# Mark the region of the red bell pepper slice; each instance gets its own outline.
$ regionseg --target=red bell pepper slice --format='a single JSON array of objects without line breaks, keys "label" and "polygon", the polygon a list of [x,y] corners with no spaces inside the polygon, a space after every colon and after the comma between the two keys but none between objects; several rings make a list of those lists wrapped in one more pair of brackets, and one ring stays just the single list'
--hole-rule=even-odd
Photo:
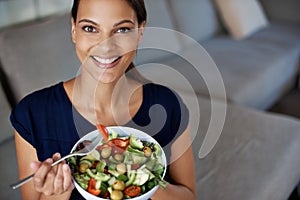
[{"label": "red bell pepper slice", "polygon": [[98,196],[101,192],[101,190],[100,189],[96,189],[96,186],[97,180],[93,178],[91,178],[88,183],[88,186],[87,191],[92,194],[96,196]]},{"label": "red bell pepper slice", "polygon": [[116,146],[124,150],[126,150],[126,149],[128,146],[130,142],[130,140],[128,139],[114,138],[116,139],[111,139],[107,144],[111,146]]},{"label": "red bell pepper slice", "polygon": [[109,134],[106,128],[106,127],[101,124],[97,124],[96,126],[98,130],[102,135],[103,137],[103,141],[107,141],[109,136]]}]

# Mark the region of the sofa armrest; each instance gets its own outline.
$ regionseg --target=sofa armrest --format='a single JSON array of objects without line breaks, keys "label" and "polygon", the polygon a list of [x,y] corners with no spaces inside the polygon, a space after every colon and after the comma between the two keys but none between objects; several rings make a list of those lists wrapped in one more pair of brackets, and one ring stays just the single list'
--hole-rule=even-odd
[{"label": "sofa armrest", "polygon": [[300,6],[300,1],[298,0],[284,0],[286,1],[278,0],[260,0],[265,10],[267,15],[272,22],[272,20],[279,21],[285,21],[300,22],[300,14],[299,10]]}]

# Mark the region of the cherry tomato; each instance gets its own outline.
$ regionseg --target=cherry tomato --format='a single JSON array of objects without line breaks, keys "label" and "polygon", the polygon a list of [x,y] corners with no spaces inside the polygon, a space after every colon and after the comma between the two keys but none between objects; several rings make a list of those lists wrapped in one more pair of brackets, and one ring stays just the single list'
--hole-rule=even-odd
[{"label": "cherry tomato", "polygon": [[131,197],[135,197],[139,195],[141,192],[141,187],[133,185],[126,187],[124,191],[124,194]]}]

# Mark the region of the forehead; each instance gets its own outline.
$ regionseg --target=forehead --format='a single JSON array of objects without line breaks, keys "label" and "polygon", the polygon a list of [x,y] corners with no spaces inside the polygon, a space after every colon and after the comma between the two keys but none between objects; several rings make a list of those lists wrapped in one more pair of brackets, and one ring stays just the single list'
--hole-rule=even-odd
[{"label": "forehead", "polygon": [[124,19],[130,19],[136,21],[137,19],[135,11],[133,9],[126,0],[80,0],[77,16],[79,20],[85,18],[92,19],[97,21],[100,23],[102,23],[110,21],[116,21]]}]

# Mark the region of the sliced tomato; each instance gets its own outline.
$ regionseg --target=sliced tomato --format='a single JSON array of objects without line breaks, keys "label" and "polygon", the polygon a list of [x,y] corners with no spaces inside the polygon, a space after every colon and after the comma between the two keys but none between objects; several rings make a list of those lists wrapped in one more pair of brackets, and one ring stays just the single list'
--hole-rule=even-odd
[{"label": "sliced tomato", "polygon": [[97,124],[96,126],[98,130],[102,135],[103,137],[103,141],[107,141],[109,136],[109,134],[106,128],[106,127],[101,124]]},{"label": "sliced tomato", "polygon": [[97,180],[93,178],[91,178],[88,183],[88,187],[87,191],[92,194],[96,196],[98,196],[101,192],[101,190],[100,189],[96,189],[96,186]]},{"label": "sliced tomato", "polygon": [[131,164],[131,170],[135,170],[139,168],[141,166],[137,164]]},{"label": "sliced tomato", "polygon": [[107,168],[104,168],[104,173],[107,174],[111,174],[109,173]]},{"label": "sliced tomato", "polygon": [[108,198],[110,194],[109,193],[107,189],[103,196],[103,198]]},{"label": "sliced tomato", "polygon": [[95,169],[97,165],[99,162],[100,161],[95,161],[92,166],[92,167],[90,168]]},{"label": "sliced tomato", "polygon": [[112,149],[112,155],[121,154],[123,154],[125,151],[126,150],[117,146],[113,146]]},{"label": "sliced tomato", "polygon": [[131,197],[135,197],[139,195],[141,192],[141,187],[133,185],[129,186],[124,189],[124,194]]},{"label": "sliced tomato", "polygon": [[101,150],[107,147],[111,147],[109,145],[105,144],[101,145],[100,145],[95,148],[100,152],[101,152]]}]

